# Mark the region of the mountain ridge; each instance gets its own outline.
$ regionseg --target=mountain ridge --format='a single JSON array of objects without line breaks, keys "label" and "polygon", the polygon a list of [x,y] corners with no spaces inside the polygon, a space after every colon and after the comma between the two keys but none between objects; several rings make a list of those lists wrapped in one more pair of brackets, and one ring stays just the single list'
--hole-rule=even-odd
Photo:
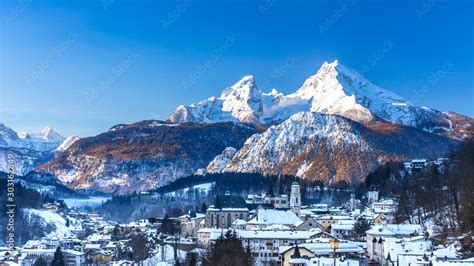
[{"label": "mountain ridge", "polygon": [[91,189],[105,192],[125,194],[153,189],[164,185],[181,177],[192,175],[197,169],[205,167],[211,160],[229,146],[240,147],[248,137],[258,131],[255,127],[243,124],[228,122],[209,124],[186,123],[182,124],[170,124],[162,121],[152,120],[146,120],[127,125],[123,124],[114,126],[108,131],[93,137],[83,138],[76,141],[64,152],[52,160],[41,165],[35,170],[45,173],[53,174],[63,183],[74,189]]},{"label": "mountain ridge", "polygon": [[[471,129],[467,132],[459,132],[453,129],[456,127],[460,128],[465,126],[456,124],[446,112],[442,112],[430,108],[417,106],[397,94],[379,87],[363,77],[360,73],[341,64],[336,59],[333,63],[324,62],[315,74],[306,79],[301,87],[292,93],[285,95],[274,89],[269,93],[264,93],[258,89],[255,78],[249,74],[232,86],[224,90],[220,97],[212,97],[188,106],[179,106],[176,111],[170,114],[167,120],[174,123],[195,122],[206,123],[228,121],[272,125],[283,121],[292,115],[302,111],[307,111],[338,115],[363,123],[379,119],[398,124],[414,127],[429,132],[447,136],[457,139],[463,139],[471,136]],[[234,97],[229,102],[228,95],[235,95],[240,96],[242,93],[245,97]],[[470,129],[473,123],[472,119],[465,119],[468,123]]]}]

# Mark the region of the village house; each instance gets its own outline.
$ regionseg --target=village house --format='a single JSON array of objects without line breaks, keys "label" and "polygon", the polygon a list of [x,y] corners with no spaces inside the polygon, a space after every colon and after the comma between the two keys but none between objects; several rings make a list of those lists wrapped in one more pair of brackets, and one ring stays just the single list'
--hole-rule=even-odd
[{"label": "village house", "polygon": [[349,239],[353,237],[355,233],[354,224],[355,226],[355,221],[351,220],[353,221],[346,221],[338,223],[332,224],[330,225],[330,229],[331,235],[335,236],[337,238],[345,239]]},{"label": "village house", "polygon": [[307,217],[305,217],[304,220],[297,223],[295,223],[294,227],[296,230],[305,231],[309,231],[309,230],[318,228],[320,229],[324,229],[324,226],[319,223],[315,218]]},{"label": "village house", "polygon": [[418,224],[379,224],[381,225],[376,225],[366,232],[367,238],[367,251],[369,258],[377,262],[381,262],[385,261],[387,255],[389,255],[384,252],[388,250],[386,245],[390,242],[389,239],[396,239],[407,238],[421,235],[423,232],[422,226]]},{"label": "village house", "polygon": [[349,221],[353,220],[353,218],[349,216],[345,215],[325,215],[318,218],[317,217],[317,221],[326,229],[329,229],[332,224],[340,223],[345,221]]},{"label": "village house", "polygon": [[256,229],[264,229],[269,226],[277,224],[286,226],[292,228],[296,224],[301,224],[301,219],[291,210],[284,210],[268,209],[260,208],[256,210],[256,215],[251,219],[247,222],[246,228],[247,230]]},{"label": "village house", "polygon": [[227,233],[228,229],[207,228],[202,228],[204,229],[199,229],[197,232],[197,242],[198,246],[204,248],[208,248],[213,244],[214,244],[217,239]]},{"label": "village house", "polygon": [[285,209],[289,208],[289,200],[287,195],[265,195],[263,202],[265,204],[269,204],[273,206],[274,208],[279,209]]},{"label": "village house", "polygon": [[233,230],[244,230],[246,229],[247,221],[238,219],[236,220],[232,223],[231,228]]},{"label": "village house", "polygon": [[[33,265],[36,260],[41,257],[49,263],[53,260],[55,249],[21,249],[22,256],[19,261],[18,265]],[[85,255],[83,252],[69,249],[62,250],[64,257],[65,261],[67,265],[78,266],[84,265],[85,261]]]},{"label": "village house", "polygon": [[397,204],[394,200],[390,199],[385,199],[387,200],[383,200],[375,202],[372,203],[372,209],[375,214],[392,214],[396,212],[397,210]]},{"label": "village house", "polygon": [[197,213],[192,211],[187,214],[178,217],[177,219],[180,225],[180,228],[181,236],[186,237],[197,237],[197,232],[200,228],[200,223],[205,220],[206,215],[205,214]]},{"label": "village house", "polygon": [[378,225],[384,223],[388,222],[387,221],[387,218],[382,214],[377,214],[372,220],[372,224],[374,225]]}]

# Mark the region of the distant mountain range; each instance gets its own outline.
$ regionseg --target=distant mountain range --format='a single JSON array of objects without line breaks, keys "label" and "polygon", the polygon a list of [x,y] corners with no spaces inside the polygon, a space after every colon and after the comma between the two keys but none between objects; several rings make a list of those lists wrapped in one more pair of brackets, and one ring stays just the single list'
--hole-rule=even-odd
[{"label": "distant mountain range", "polygon": [[[116,125],[108,131],[93,137],[80,139],[73,137],[65,139],[47,128],[38,136],[16,133],[2,124],[0,128],[0,146],[3,157],[6,150],[18,152],[19,164],[25,165],[20,172],[24,173],[34,168],[39,172],[55,175],[63,184],[75,189],[89,189],[119,193],[142,191],[162,186],[178,178],[196,173],[237,172],[294,175],[331,184],[343,181],[357,183],[378,166],[389,161],[401,161],[420,157],[433,158],[443,156],[463,140],[473,136],[474,119],[451,112],[443,112],[425,107],[420,107],[398,95],[375,85],[353,70],[335,61],[331,63],[325,62],[317,72],[306,80],[300,88],[293,93],[284,95],[274,89],[269,93],[260,92],[253,76],[246,76],[232,86],[224,90],[219,97],[212,97],[194,104],[179,107],[164,121],[143,121],[127,125]],[[2,170],[6,166],[2,156]]]},{"label": "distant mountain range", "polygon": [[79,138],[77,137],[70,137],[66,139],[58,133],[50,126],[46,127],[39,133],[35,133],[17,132],[0,122],[0,171],[8,172],[9,163],[8,160],[10,154],[13,158],[13,164],[12,168],[14,173],[18,175],[24,175],[34,169],[37,165],[50,159],[54,156],[55,153],[67,149],[69,145]]}]

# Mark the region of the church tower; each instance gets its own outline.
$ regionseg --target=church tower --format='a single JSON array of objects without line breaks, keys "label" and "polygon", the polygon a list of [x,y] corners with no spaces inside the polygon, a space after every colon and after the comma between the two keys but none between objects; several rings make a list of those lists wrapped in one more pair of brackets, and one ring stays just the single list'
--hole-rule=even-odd
[{"label": "church tower", "polygon": [[293,182],[291,187],[290,202],[290,206],[295,214],[299,217],[300,216],[301,208],[301,196],[300,187],[299,183],[295,181],[296,182]]}]

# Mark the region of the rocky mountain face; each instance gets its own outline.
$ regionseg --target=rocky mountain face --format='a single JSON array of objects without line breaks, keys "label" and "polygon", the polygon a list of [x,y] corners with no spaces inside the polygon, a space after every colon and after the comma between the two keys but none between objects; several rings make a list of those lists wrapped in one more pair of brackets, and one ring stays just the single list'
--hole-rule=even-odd
[{"label": "rocky mountain face", "polygon": [[108,132],[92,137],[80,139],[73,143],[69,148],[54,159],[38,167],[37,171],[53,174],[62,182],[75,189],[91,189],[116,193],[128,193],[148,190],[162,186],[181,177],[191,175],[199,168],[205,167],[216,156],[229,146],[240,148],[248,137],[257,132],[254,126],[231,122],[208,124],[187,123],[183,124],[171,124],[161,121],[149,120],[127,125],[118,125],[111,128]]},{"label": "rocky mountain face", "polygon": [[285,95],[274,89],[267,94],[259,90],[253,76],[246,76],[235,84],[223,90],[219,97],[212,97],[188,106],[180,106],[164,121],[149,120],[130,124],[120,124],[97,136],[81,139],[74,137],[64,139],[49,128],[38,134],[17,133],[4,126],[0,126],[0,166],[6,168],[6,154],[2,149],[19,154],[18,165],[22,166],[21,173],[27,172],[43,162],[36,170],[41,174],[46,173],[56,176],[63,184],[75,189],[91,189],[115,193],[128,193],[153,189],[164,185],[178,178],[190,175],[223,172],[235,172],[294,175],[331,184],[344,181],[357,183],[378,166],[389,161],[400,161],[418,158],[436,158],[444,155],[457,145],[458,141],[472,137],[474,122],[472,118],[449,112],[442,112],[425,107],[420,107],[392,92],[377,86],[352,69],[335,61],[331,63],[326,62],[293,93]]},{"label": "rocky mountain face", "polygon": [[396,124],[409,126],[429,132],[447,136],[458,139],[464,138],[465,133],[456,131],[455,128],[467,127],[472,128],[474,120],[462,121],[451,118],[458,115],[453,113],[449,114],[425,107],[419,107],[393,92],[380,88],[363,77],[357,72],[341,64],[337,60],[331,63],[325,62],[315,75],[309,77],[298,90],[293,93],[284,95],[275,90],[269,93],[263,93],[258,89],[253,76],[247,76],[232,86],[224,90],[220,97],[213,97],[188,106],[181,106],[169,116],[168,120],[175,123],[194,122],[237,121],[265,124],[276,124],[301,111],[307,111],[342,116],[361,123],[372,122],[379,119]]},{"label": "rocky mountain face", "polygon": [[456,141],[440,136],[409,127],[386,122],[376,122],[364,125],[341,116],[324,114],[313,112],[302,112],[292,116],[282,123],[271,127],[263,133],[254,135],[247,140],[244,145],[227,164],[224,168],[223,172],[243,172],[250,173],[255,172],[271,174],[282,174],[293,175],[312,180],[320,180],[329,185],[343,181],[350,183],[358,183],[369,173],[385,162],[405,160],[412,158],[435,158],[443,155],[456,145]]},{"label": "rocky mountain face", "polygon": [[[35,133],[17,132],[0,122],[0,171],[4,172],[8,172],[10,167],[16,175],[24,175],[33,169],[42,162],[46,161],[52,157],[56,148],[62,144],[65,139],[60,134],[56,132],[49,126],[45,128],[39,133]],[[10,158],[14,158],[11,161]]]}]

